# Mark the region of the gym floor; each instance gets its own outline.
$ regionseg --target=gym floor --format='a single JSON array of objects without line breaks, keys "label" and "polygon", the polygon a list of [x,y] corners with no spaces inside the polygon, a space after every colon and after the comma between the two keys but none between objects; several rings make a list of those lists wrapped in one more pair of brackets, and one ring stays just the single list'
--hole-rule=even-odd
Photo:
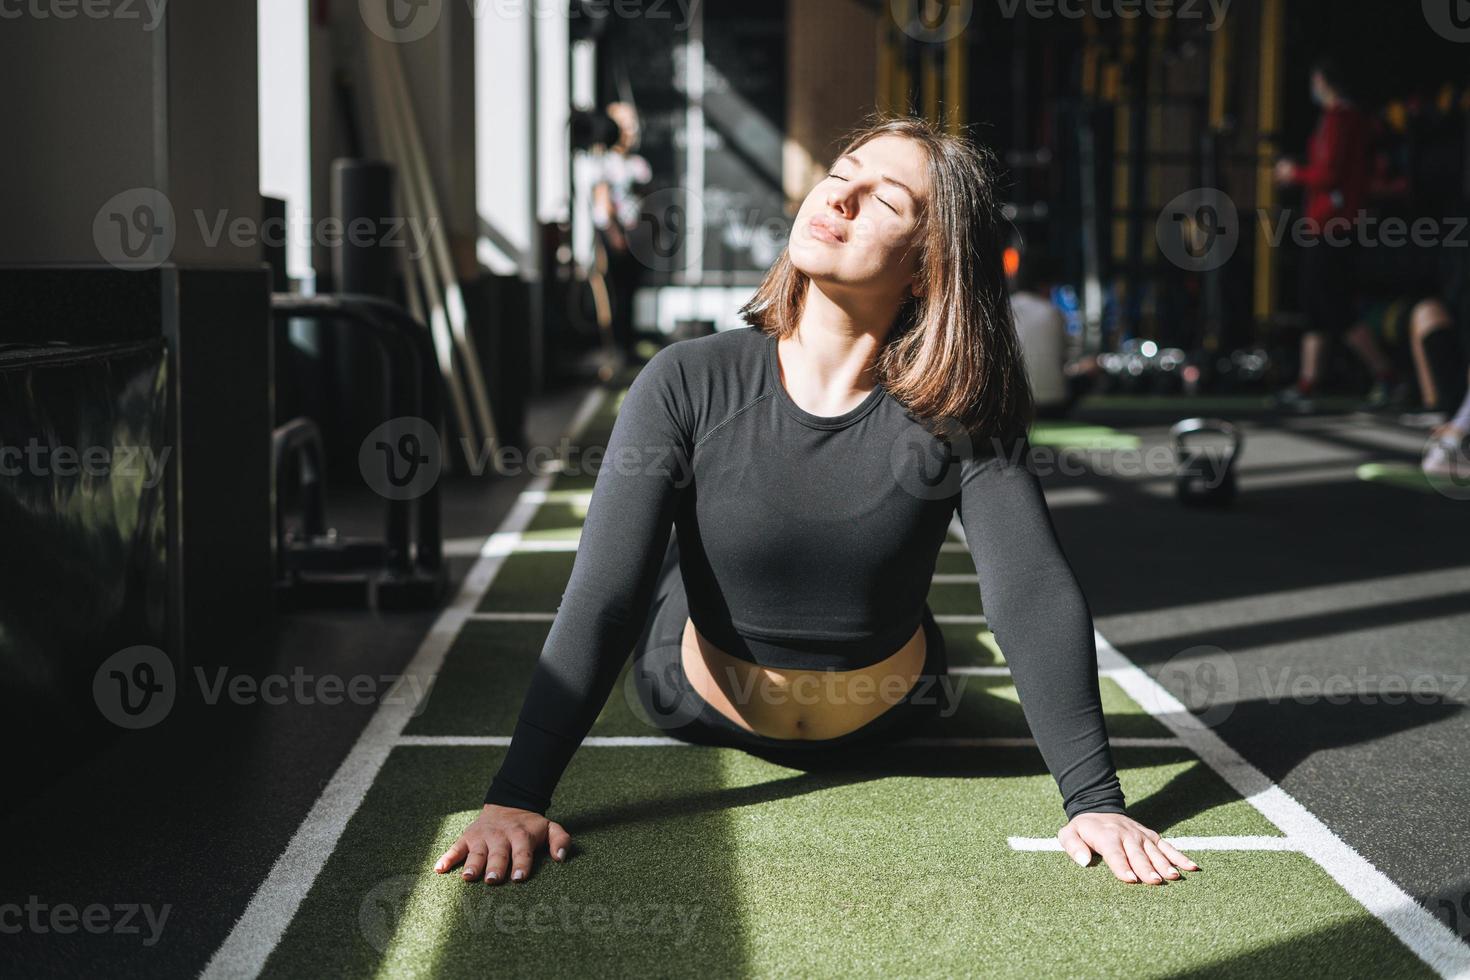
[{"label": "gym floor", "polygon": [[[1132,813],[1180,843],[1203,870],[1160,888],[1120,884],[1101,863],[1081,870],[1051,844],[1063,816],[989,631],[958,525],[942,554],[931,594],[963,691],[961,710],[913,743],[895,745],[850,771],[802,773],[724,749],[665,744],[621,683],[563,780],[552,813],[577,841],[565,866],[541,860],[529,883],[474,887],[428,869],[480,805],[568,574],[592,477],[543,475],[446,486],[446,520],[457,600],[441,614],[298,613],[285,618],[276,669],[343,676],[408,674],[428,696],[336,705],[197,706],[125,739],[7,817],[6,901],[142,906],[135,932],[28,931],[4,937],[9,975],[485,975],[759,975],[893,972],[902,975],[1452,975],[1470,972],[1469,717],[1469,507],[1416,478],[1424,434],[1347,413],[1282,418],[1254,400],[1102,399],[1085,400],[1071,421],[1037,425],[1034,443],[1065,450],[1084,472],[1043,476],[1058,532],[1095,614],[1106,712]],[[1180,507],[1168,473],[1119,461],[1158,459],[1175,419],[1198,413],[1227,416],[1245,427],[1238,502],[1220,513]],[[534,406],[528,429],[532,443],[554,445],[564,433],[603,444],[628,377],[604,388],[559,393]]]}]

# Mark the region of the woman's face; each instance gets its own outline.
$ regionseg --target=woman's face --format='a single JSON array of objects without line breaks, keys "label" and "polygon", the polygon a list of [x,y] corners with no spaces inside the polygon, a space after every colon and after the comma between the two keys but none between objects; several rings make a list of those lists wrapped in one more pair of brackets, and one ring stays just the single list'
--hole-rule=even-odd
[{"label": "woman's face", "polygon": [[619,128],[620,135],[618,145],[630,149],[637,145],[640,133],[640,127],[636,110],[629,103],[615,102],[608,105],[605,111],[607,115],[615,121]]},{"label": "woman's face", "polygon": [[828,175],[809,192],[795,218],[787,251],[794,266],[816,282],[903,299],[906,295],[918,269],[918,245],[929,190],[925,152],[919,144],[901,136],[879,136],[834,162]]}]

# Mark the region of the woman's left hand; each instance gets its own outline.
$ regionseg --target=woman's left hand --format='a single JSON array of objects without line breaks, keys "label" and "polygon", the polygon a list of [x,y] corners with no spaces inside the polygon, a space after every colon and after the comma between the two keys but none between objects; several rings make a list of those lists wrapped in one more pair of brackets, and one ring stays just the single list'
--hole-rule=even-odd
[{"label": "woman's left hand", "polygon": [[1081,866],[1088,866],[1094,853],[1099,854],[1118,879],[1130,883],[1164,884],[1165,879],[1176,880],[1181,877],[1179,870],[1198,871],[1199,866],[1154,831],[1122,814],[1110,813],[1081,813],[1074,818],[1056,834],[1064,850]]}]

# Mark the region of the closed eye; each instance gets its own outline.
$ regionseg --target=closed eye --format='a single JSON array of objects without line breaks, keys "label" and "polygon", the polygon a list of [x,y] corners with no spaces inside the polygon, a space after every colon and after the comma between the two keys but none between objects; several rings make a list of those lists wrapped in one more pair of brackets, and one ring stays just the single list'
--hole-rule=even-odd
[{"label": "closed eye", "polygon": [[[887,207],[895,214],[899,213],[895,207],[875,193],[873,196]],[[834,173],[829,172],[826,176],[847,182],[848,178],[842,177]]]}]

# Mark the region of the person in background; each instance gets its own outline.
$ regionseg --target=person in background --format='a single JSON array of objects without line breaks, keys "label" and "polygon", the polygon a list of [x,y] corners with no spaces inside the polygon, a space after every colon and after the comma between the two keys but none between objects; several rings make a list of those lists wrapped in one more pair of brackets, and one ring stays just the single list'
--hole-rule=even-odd
[{"label": "person in background", "polygon": [[652,171],[647,159],[634,152],[640,143],[640,125],[637,111],[629,103],[613,102],[606,107],[606,114],[616,123],[618,131],[616,142],[594,156],[593,219],[599,254],[599,267],[604,269],[610,295],[612,340],[618,354],[629,364],[643,363],[636,353],[632,300],[642,278],[643,264],[630,247],[630,237],[638,227],[641,212],[640,199],[633,188],[651,182]]},{"label": "person in background", "polygon": [[[1470,390],[1470,249],[1445,242],[1438,248],[1437,279],[1434,289],[1413,307],[1410,317],[1409,336],[1413,364],[1420,397],[1420,411],[1400,416],[1400,423],[1417,428],[1443,427]],[[1465,204],[1448,207],[1446,213],[1465,212]]]},{"label": "person in background", "polygon": [[1301,367],[1296,385],[1278,394],[1278,404],[1297,411],[1311,411],[1321,375],[1327,337],[1342,337],[1373,374],[1376,384],[1388,388],[1400,380],[1391,361],[1374,342],[1370,331],[1357,325],[1354,304],[1358,219],[1364,207],[1372,175],[1368,119],[1347,96],[1343,73],[1334,59],[1326,56],[1317,59],[1311,73],[1311,97],[1322,109],[1319,123],[1310,141],[1305,165],[1284,158],[1276,164],[1275,179],[1282,186],[1304,188],[1304,227],[1299,273],[1301,306],[1309,323],[1301,344]]},{"label": "person in background", "polygon": [[1066,325],[1063,313],[1050,298],[1050,273],[1044,253],[1037,251],[1023,251],[1013,247],[1007,250],[1006,261],[1015,327],[1022,345],[1026,368],[1039,418],[1060,418],[1068,412],[1074,399],[1064,370],[1066,362]]},{"label": "person in background", "polygon": [[1431,433],[1431,440],[1422,459],[1422,471],[1430,477],[1445,477],[1460,481],[1470,480],[1470,448],[1467,444],[1467,439],[1470,435],[1470,393],[1467,393],[1453,418],[1435,428]]}]

